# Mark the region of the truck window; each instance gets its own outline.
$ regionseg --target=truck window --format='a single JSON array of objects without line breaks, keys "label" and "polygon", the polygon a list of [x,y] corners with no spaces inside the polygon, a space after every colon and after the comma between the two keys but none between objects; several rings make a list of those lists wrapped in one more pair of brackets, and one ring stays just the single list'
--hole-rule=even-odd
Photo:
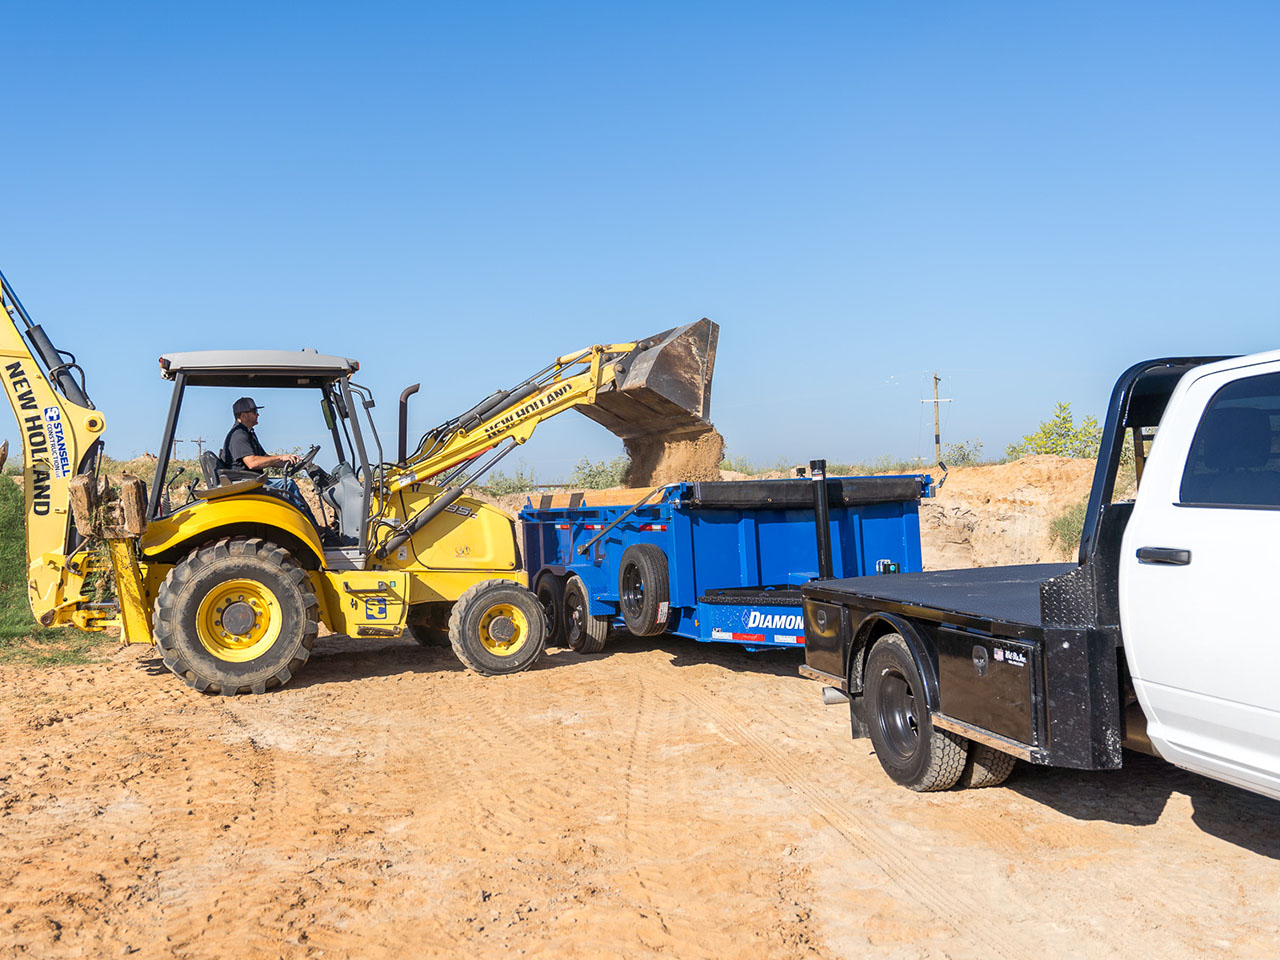
[{"label": "truck window", "polygon": [[1181,480],[1180,502],[1191,505],[1280,507],[1280,461],[1275,452],[1277,428],[1280,424],[1280,373],[1236,380],[1220,389],[1211,399],[1198,426]]}]

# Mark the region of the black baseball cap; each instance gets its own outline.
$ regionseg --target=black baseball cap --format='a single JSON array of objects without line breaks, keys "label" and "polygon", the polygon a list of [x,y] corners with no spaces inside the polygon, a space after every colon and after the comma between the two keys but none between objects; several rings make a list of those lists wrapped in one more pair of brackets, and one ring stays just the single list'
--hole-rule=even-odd
[{"label": "black baseball cap", "polygon": [[246,412],[255,412],[260,409],[264,409],[264,407],[257,405],[253,399],[249,397],[243,397],[236,400],[233,405],[233,415],[238,416]]}]

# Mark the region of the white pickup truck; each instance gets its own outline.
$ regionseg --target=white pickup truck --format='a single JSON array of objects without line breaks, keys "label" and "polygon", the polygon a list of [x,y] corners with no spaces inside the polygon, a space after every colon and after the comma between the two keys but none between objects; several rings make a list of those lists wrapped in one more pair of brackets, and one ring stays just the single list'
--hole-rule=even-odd
[{"label": "white pickup truck", "polygon": [[[827,702],[850,701],[854,737],[869,736],[884,769],[896,781],[917,791],[991,785],[1005,780],[1017,758],[1039,764],[1088,769],[1119,768],[1125,747],[1151,753],[1188,770],[1280,799],[1280,501],[1280,350],[1246,357],[1160,359],[1135,365],[1122,375],[1112,394],[1077,562],[812,581],[802,588],[806,629],[806,676],[828,683]],[[1115,498],[1116,481],[1130,450],[1138,482],[1132,500]]]}]

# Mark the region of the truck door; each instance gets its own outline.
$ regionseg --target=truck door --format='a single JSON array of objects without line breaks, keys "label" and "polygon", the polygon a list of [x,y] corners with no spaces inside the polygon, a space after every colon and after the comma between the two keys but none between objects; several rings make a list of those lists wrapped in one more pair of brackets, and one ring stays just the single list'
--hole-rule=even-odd
[{"label": "truck door", "polygon": [[1123,540],[1120,568],[1120,607],[1125,650],[1152,742],[1164,758],[1182,767],[1280,798],[1280,619],[1276,615],[1280,568],[1280,353],[1212,366],[1188,374],[1171,398],[1152,448]]}]

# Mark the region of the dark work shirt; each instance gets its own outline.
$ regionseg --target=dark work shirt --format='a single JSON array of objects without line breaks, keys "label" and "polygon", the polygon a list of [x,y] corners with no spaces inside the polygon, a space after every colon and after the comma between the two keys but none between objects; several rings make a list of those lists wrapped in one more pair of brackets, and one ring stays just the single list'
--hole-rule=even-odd
[{"label": "dark work shirt", "polygon": [[266,456],[266,452],[258,440],[254,431],[238,421],[232,428],[224,441],[221,457],[223,463],[230,467],[248,469],[244,462],[244,456]]}]

